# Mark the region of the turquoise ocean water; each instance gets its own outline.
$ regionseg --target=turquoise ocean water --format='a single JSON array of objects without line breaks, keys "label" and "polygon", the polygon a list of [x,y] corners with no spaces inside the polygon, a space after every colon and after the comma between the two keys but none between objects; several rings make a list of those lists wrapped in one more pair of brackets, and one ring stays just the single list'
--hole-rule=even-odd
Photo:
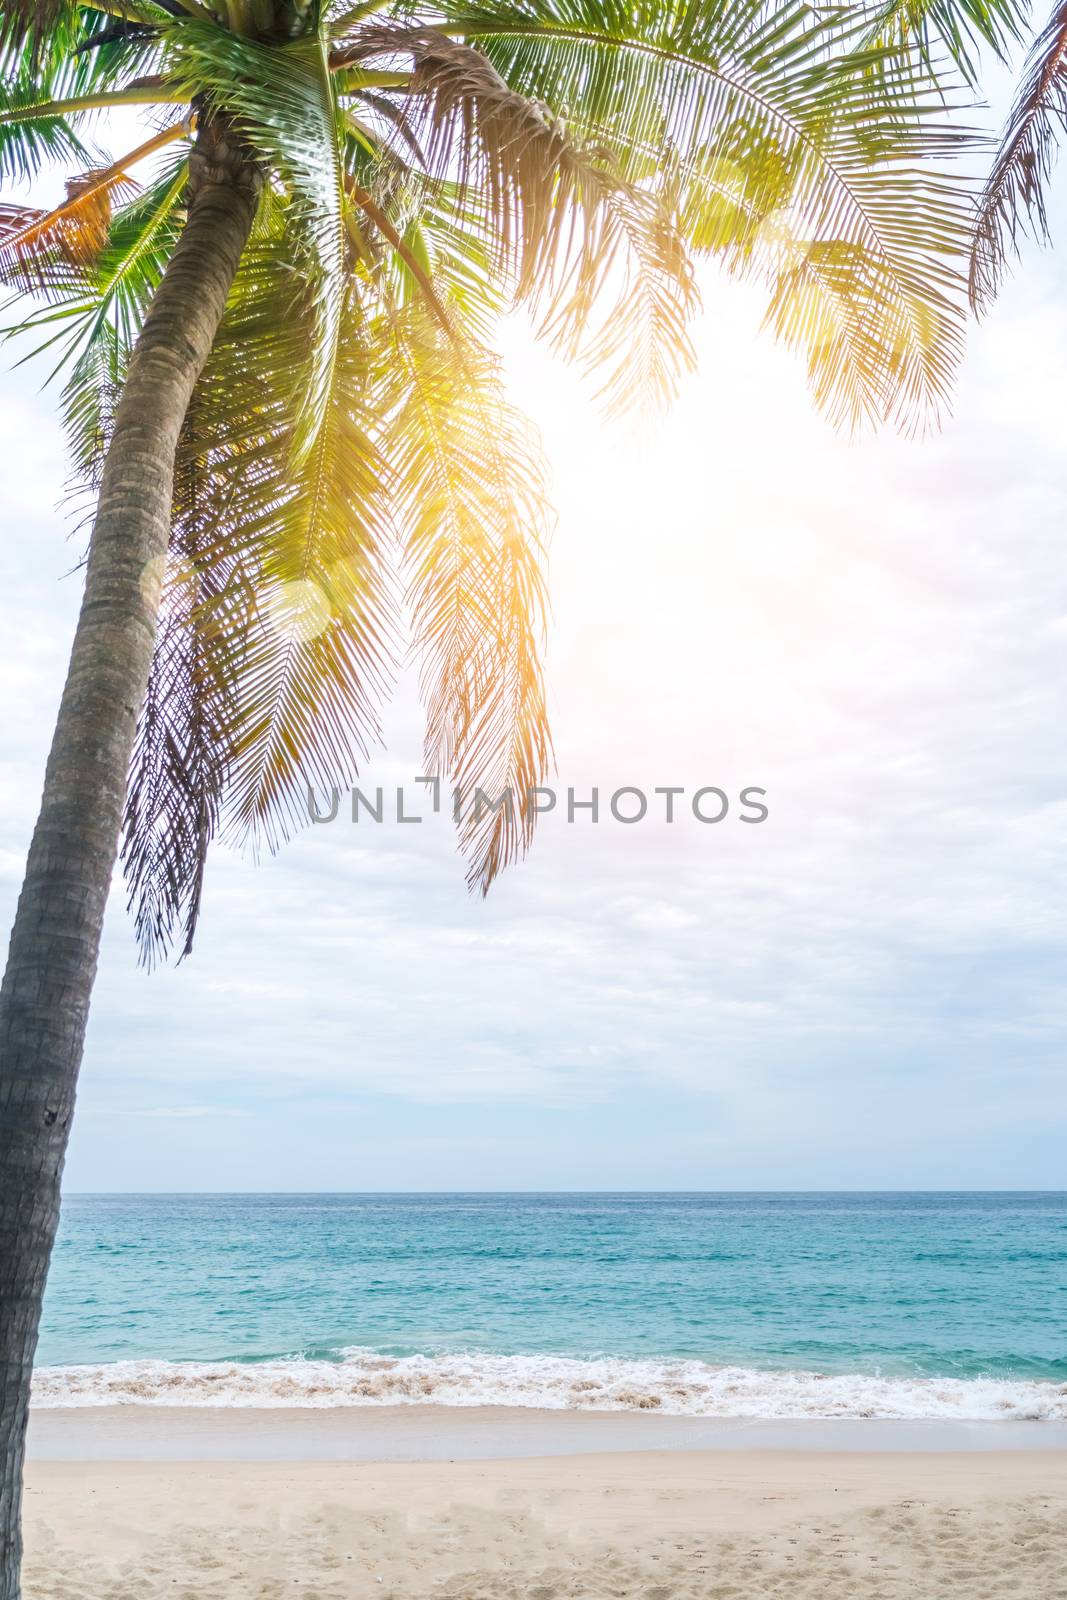
[{"label": "turquoise ocean water", "polygon": [[68,1196],[49,1287],[39,1357],[37,1402],[338,1405],[422,1402],[651,1409],[688,1414],[760,1416],[849,1415],[1067,1418],[1067,1194],[773,1194],[330,1196]]}]

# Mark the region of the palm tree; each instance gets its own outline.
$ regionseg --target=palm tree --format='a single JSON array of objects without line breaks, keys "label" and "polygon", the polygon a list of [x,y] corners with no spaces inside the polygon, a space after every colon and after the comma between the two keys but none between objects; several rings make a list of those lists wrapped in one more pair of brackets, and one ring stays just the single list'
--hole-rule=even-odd
[{"label": "palm tree", "polygon": [[[20,1486],[30,1375],[105,903],[120,843],[144,959],[192,945],[208,843],[217,833],[274,847],[307,819],[307,787],[350,781],[372,740],[404,630],[420,664],[430,767],[469,795],[475,784],[520,795],[543,777],[550,751],[541,666],[548,503],[536,439],[508,401],[488,340],[501,310],[525,304],[550,343],[591,370],[609,410],[668,399],[693,359],[686,327],[698,304],[691,259],[704,254],[767,285],[769,327],[804,356],[817,401],[835,422],[929,427],[943,402],[961,346],[968,222],[966,191],[943,165],[961,144],[930,68],[930,46],[950,30],[996,41],[1000,24],[975,0],[917,21],[914,4],[815,10],[801,0],[437,0],[5,0],[0,48],[0,177],[21,181],[52,160],[74,172],[64,202],[48,212],[13,203],[0,212],[0,279],[33,298],[22,324],[65,376],[64,405],[77,472],[95,500],[83,599],[0,997],[0,1600],[18,1597]],[[470,883],[483,890],[529,843],[532,818],[524,806],[460,813]],[[147,137],[121,159],[100,159],[81,140],[94,113],[142,107]]]}]

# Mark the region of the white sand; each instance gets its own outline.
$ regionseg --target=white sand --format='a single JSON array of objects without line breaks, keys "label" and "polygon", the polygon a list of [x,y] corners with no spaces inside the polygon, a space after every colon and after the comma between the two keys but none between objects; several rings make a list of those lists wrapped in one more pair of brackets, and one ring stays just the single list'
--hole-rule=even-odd
[{"label": "white sand", "polygon": [[1067,1453],[1060,1451],[945,1451],[735,1450],[617,1453],[455,1462],[33,1461],[28,1473],[26,1600],[349,1600],[432,1597],[442,1600],[623,1600],[767,1600],[1067,1600]]}]

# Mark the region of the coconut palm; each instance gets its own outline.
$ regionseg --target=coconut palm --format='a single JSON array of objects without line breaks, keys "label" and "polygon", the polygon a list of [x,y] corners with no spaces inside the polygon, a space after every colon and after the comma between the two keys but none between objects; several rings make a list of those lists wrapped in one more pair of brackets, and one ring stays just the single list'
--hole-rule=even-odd
[{"label": "coconut palm", "polygon": [[[500,312],[525,305],[549,343],[587,368],[608,410],[668,400],[693,360],[687,327],[698,305],[692,258],[705,254],[766,285],[769,327],[804,358],[818,405],[846,427],[873,420],[921,430],[937,419],[960,350],[968,225],[965,191],[946,164],[959,145],[931,70],[932,45],[1002,38],[1001,14],[979,3],[814,9],[800,0],[439,0],[438,4],[280,0],[4,0],[0,177],[15,183],[58,161],[70,175],[64,202],[47,211],[12,202],[0,213],[0,278],[29,301],[20,326],[60,374],[76,472],[95,502],[83,599],[0,998],[0,1600],[19,1595],[19,1495],[30,1375],[105,904],[120,842],[138,934],[148,962],[193,941],[208,844],[216,834],[273,848],[308,818],[308,787],[351,782],[370,744],[405,634],[421,669],[428,766],[461,790],[523,793],[543,778],[550,750],[541,666],[548,501],[536,439],[506,397],[490,338]],[[459,834],[472,884],[482,890],[528,845],[533,818],[521,803],[495,810],[461,807]],[[101,113],[134,107],[144,123],[135,149],[106,158],[84,142]]]}]

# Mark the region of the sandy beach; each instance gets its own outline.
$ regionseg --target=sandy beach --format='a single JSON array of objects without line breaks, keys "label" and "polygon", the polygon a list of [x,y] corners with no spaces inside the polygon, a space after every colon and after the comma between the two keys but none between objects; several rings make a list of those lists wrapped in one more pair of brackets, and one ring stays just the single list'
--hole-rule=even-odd
[{"label": "sandy beach", "polygon": [[[576,1419],[549,1419],[540,1436],[557,1453],[523,1456],[505,1426],[498,1434],[511,1452],[498,1459],[472,1457],[507,1419],[481,1418],[481,1432],[439,1412],[422,1418],[456,1459],[342,1459],[336,1444],[347,1424],[329,1416],[314,1420],[335,1459],[234,1460],[256,1419],[191,1420],[173,1453],[186,1454],[199,1429],[206,1459],[163,1459],[166,1419],[128,1410],[124,1415],[37,1418],[26,1505],[26,1600],[269,1600],[298,1593],[308,1600],[416,1599],[489,1600],[644,1597],[648,1600],[762,1600],[766,1596],[952,1600],[1054,1600],[1067,1595],[1067,1449],[1039,1429],[1029,1437],[1051,1448],[1024,1448],[1010,1431],[1002,1449],[988,1427],[968,1449],[945,1449],[884,1428],[852,1435],[859,1448],[814,1426],[811,1448],[760,1443],[756,1434],[721,1436],[719,1448],[676,1448],[660,1429],[646,1432],[649,1449],[632,1449],[626,1435],[596,1427],[614,1418],[579,1418],[591,1450],[575,1452],[567,1429]],[[261,1448],[284,1455],[285,1419],[262,1416]],[[72,1458],[96,1441],[95,1459],[61,1459],[64,1422]],[[310,1434],[290,1452],[301,1457],[313,1442]]]}]

